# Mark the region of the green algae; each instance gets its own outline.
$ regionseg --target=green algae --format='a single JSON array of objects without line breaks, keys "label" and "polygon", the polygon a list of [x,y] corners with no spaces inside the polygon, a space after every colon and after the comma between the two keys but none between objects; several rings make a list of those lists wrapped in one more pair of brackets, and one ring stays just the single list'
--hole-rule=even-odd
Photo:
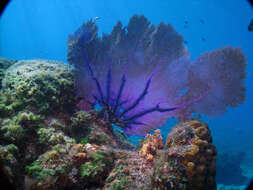
[{"label": "green algae", "polygon": [[32,132],[37,130],[40,126],[41,128],[41,121],[39,116],[34,114],[30,112],[21,112],[17,115],[12,117],[13,118],[8,119],[4,119],[2,122],[2,126],[0,129],[0,135],[4,136],[3,137],[3,140],[5,140],[9,142],[13,142],[17,143],[23,141],[26,137],[26,136]]},{"label": "green algae", "polygon": [[37,133],[39,137],[38,142],[43,145],[46,146],[54,145],[59,144],[71,144],[75,143],[75,140],[71,138],[66,136],[61,132],[55,132],[57,131],[53,128],[40,128]]},{"label": "green algae", "polygon": [[55,173],[56,172],[52,169],[43,169],[40,162],[38,161],[36,161],[31,164],[31,165],[26,167],[26,170],[28,174],[36,178],[37,179],[41,180],[46,178],[50,176],[53,176]]},{"label": "green algae", "polygon": [[91,155],[91,161],[84,163],[80,168],[81,173],[81,177],[84,179],[95,180],[98,178],[101,178],[101,176],[107,176],[105,175],[109,172],[108,169],[112,167],[113,161],[113,160],[109,152],[100,151],[96,151],[95,153]]},{"label": "green algae", "polygon": [[121,178],[119,181],[113,182],[113,184],[112,185],[114,190],[123,190],[127,188],[129,186],[130,182],[126,177]]},{"label": "green algae", "polygon": [[84,138],[85,137],[87,137],[87,141],[88,143],[88,136],[91,131],[91,127],[90,126],[92,118],[92,115],[90,113],[83,111],[77,111],[71,118],[71,124],[73,135],[74,135],[77,142],[81,142]]},{"label": "green algae", "polygon": [[70,167],[71,163],[66,162],[62,162],[58,164],[55,164],[57,160],[67,155],[70,147],[70,144],[64,145],[57,144],[50,150],[39,156],[39,158],[26,167],[26,173],[30,176],[35,178],[39,180],[43,180],[49,177],[62,175],[70,170]]},{"label": "green algae", "polygon": [[80,144],[81,144],[85,146],[88,142],[89,144],[89,136],[82,138]]},{"label": "green algae", "polygon": [[0,160],[6,162],[6,161],[10,162],[14,162],[12,161],[17,159],[14,157],[17,155],[19,150],[18,147],[13,144],[8,144],[10,145],[2,146],[0,144]]},{"label": "green algae", "polygon": [[75,100],[74,76],[73,69],[69,66],[60,62],[37,60],[30,60],[26,61],[19,61],[10,67],[5,71],[5,75],[2,82],[4,89],[2,93],[7,97],[8,95],[8,100],[4,99],[0,100],[0,113],[4,112],[8,115],[12,114],[25,108],[30,109],[37,110],[38,113],[43,114],[48,114],[58,110],[58,111],[65,112],[67,111],[72,112],[74,107],[73,107]]},{"label": "green algae", "polygon": [[22,140],[25,136],[25,131],[21,126],[17,125],[8,125],[1,127],[1,131],[5,134],[3,135],[6,140],[12,142],[18,142]]}]

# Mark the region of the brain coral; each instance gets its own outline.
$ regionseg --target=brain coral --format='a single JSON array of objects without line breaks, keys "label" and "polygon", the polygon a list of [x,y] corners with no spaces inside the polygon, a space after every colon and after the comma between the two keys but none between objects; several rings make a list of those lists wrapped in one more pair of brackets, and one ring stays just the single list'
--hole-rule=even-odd
[{"label": "brain coral", "polygon": [[187,49],[183,44],[183,37],[176,32],[170,24],[166,24],[162,22],[156,26],[153,25],[143,16],[134,15],[130,20],[127,26],[123,27],[120,21],[117,23],[110,34],[98,35],[98,29],[96,25],[96,20],[90,20],[82,25],[74,34],[69,36],[68,43],[68,61],[75,66],[77,75],[76,80],[76,87],[78,94],[82,99],[79,105],[82,109],[87,110],[92,109],[95,105],[101,107],[101,118],[109,123],[114,124],[123,128],[127,134],[136,134],[143,135],[155,127],[163,125],[169,117],[176,117],[182,119],[189,117],[193,113],[202,113],[208,116],[216,116],[225,113],[227,106],[234,107],[244,102],[245,94],[244,79],[245,77],[246,59],[240,48],[225,47],[203,54],[194,62],[190,62],[190,54]]}]

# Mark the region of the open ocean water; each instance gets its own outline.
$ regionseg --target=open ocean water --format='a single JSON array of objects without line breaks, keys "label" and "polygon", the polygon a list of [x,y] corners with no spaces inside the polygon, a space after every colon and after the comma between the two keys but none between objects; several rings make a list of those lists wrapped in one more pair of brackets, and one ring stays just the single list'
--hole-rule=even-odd
[{"label": "open ocean water", "polygon": [[[184,36],[184,42],[191,54],[192,61],[201,54],[224,46],[241,47],[248,60],[246,83],[247,89],[245,102],[241,105],[228,111],[225,115],[214,118],[208,118],[201,115],[201,120],[207,122],[211,129],[213,139],[218,151],[218,155],[225,154],[245,154],[240,166],[243,171],[243,175],[248,179],[242,183],[237,185],[237,188],[243,188],[253,176],[253,75],[253,31],[248,31],[248,26],[253,16],[253,7],[245,0],[162,0],[49,0],[12,0],[7,7],[0,19],[0,56],[11,59],[32,59],[36,58],[52,60],[57,60],[67,62],[67,43],[68,35],[73,33],[83,22],[91,18],[98,18],[97,23],[99,30],[99,36],[103,33],[109,33],[114,25],[120,20],[126,25],[130,17],[135,14],[144,15],[153,23],[156,25],[162,21],[165,23],[169,23],[175,28],[177,32]],[[165,138],[170,128],[175,124],[175,120],[168,120],[166,126],[160,127]],[[139,137],[131,137],[132,141],[136,143]],[[231,178],[228,174],[225,178]],[[218,187],[222,186],[220,183]]]}]

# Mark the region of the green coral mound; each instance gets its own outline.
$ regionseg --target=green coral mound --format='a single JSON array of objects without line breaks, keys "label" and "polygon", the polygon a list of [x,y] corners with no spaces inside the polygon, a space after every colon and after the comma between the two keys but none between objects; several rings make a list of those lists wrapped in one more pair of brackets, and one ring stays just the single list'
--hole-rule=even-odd
[{"label": "green coral mound", "polygon": [[73,105],[75,105],[74,76],[73,68],[65,63],[53,61],[43,60],[23,60],[17,62],[9,67],[5,72],[5,75],[2,81],[3,91],[3,96],[0,101],[0,113],[11,114],[16,111],[24,108],[35,111],[39,113],[48,114],[54,111],[70,112],[73,111]]}]

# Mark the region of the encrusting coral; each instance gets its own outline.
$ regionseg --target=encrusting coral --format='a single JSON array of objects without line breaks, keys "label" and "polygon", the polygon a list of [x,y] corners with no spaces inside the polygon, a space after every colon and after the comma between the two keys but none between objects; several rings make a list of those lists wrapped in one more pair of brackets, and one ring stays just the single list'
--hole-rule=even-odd
[{"label": "encrusting coral", "polygon": [[154,157],[157,153],[158,150],[163,148],[163,141],[160,132],[160,130],[156,130],[153,135],[148,134],[145,138],[143,142],[142,141],[142,146],[140,150],[139,151],[139,155],[140,155],[146,158],[147,160],[152,162],[154,158]]},{"label": "encrusting coral", "polygon": [[188,181],[187,189],[198,189],[202,190],[207,189],[216,189],[215,175],[216,173],[216,156],[217,154],[215,146],[212,144],[212,140],[209,128],[206,124],[197,120],[188,120],[190,121],[183,122],[174,127],[167,137],[167,140],[165,145],[168,150],[168,157],[174,158],[178,158],[185,168],[185,175]]}]

